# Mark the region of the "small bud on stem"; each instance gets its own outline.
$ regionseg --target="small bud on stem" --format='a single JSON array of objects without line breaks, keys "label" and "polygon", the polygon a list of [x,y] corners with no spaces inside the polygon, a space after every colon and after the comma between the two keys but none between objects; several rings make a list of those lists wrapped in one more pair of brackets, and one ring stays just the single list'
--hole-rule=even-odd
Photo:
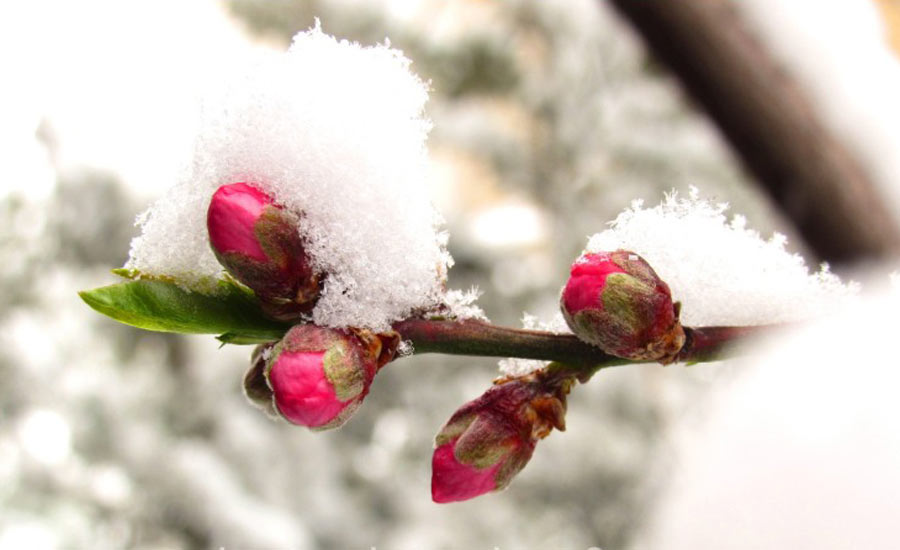
[{"label": "small bud on stem", "polygon": [[679,321],[679,304],[673,304],[670,290],[645,260],[630,251],[618,250],[614,252],[589,253],[582,256],[572,265],[570,278],[563,290],[560,303],[563,316],[575,335],[613,355],[632,360],[655,360],[666,364],[675,360],[685,341],[684,331]]},{"label": "small bud on stem", "polygon": [[362,403],[378,370],[393,358],[399,339],[394,333],[378,334],[359,329],[343,330],[318,327],[314,325],[297,325],[290,329],[281,342],[275,345],[266,363],[265,376],[273,394],[275,410],[289,422],[317,429],[335,428],[344,424]]},{"label": "small bud on stem", "polygon": [[432,499],[439,503],[467,500],[488,492],[503,489],[530,459],[538,440],[547,436],[553,428],[565,430],[566,396],[574,382],[572,374],[562,374],[549,367],[543,370],[521,377],[500,379],[482,396],[466,404],[454,413],[436,437],[432,465]]},{"label": "small bud on stem", "polygon": [[260,299],[263,309],[269,316],[279,320],[294,320],[314,306],[320,291],[320,277],[313,271],[298,230],[299,218],[275,203],[269,195],[246,183],[236,183],[222,186],[213,195],[207,214],[207,224],[211,248],[219,261],[231,275],[254,291]]},{"label": "small bud on stem", "polygon": [[243,381],[244,394],[251,403],[265,412],[270,417],[277,418],[278,414],[274,406],[273,393],[267,382],[265,375],[266,359],[275,345],[274,343],[261,344],[255,348],[251,357],[251,366],[245,375]]}]

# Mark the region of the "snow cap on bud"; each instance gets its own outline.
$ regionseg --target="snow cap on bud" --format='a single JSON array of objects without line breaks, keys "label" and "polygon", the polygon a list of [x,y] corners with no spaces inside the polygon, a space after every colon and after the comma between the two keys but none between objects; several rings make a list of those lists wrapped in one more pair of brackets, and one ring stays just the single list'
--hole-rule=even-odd
[{"label": "snow cap on bud", "polygon": [[312,309],[319,294],[319,281],[311,266],[298,231],[298,217],[275,203],[269,195],[246,183],[235,183],[219,187],[212,197],[207,213],[207,226],[210,244],[215,256],[231,275],[254,291],[260,299],[266,312],[272,317],[283,320],[291,320]]},{"label": "snow cap on bud", "polygon": [[679,320],[679,304],[673,303],[669,286],[662,281],[646,261],[633,252],[619,250],[612,252],[589,253],[582,256],[572,265],[570,277],[562,292],[561,309],[566,322],[577,337],[602,349],[607,353],[633,360],[656,360],[667,364],[674,360],[684,343],[685,335]]},{"label": "snow cap on bud", "polygon": [[539,439],[547,436],[554,427],[562,431],[565,427],[566,396],[573,382],[573,378],[550,376],[546,370],[515,378],[500,379],[486,393],[457,410],[436,436],[432,465],[432,498],[437,504],[470,499],[485,493],[505,488],[514,476],[527,464]]},{"label": "snow cap on bud", "polygon": [[266,362],[265,377],[272,391],[275,410],[289,422],[317,429],[330,429],[343,425],[360,405],[367,394],[377,371],[393,357],[400,340],[396,333],[375,334],[365,330],[343,330],[319,327],[314,325],[298,325],[291,328],[272,351]]}]

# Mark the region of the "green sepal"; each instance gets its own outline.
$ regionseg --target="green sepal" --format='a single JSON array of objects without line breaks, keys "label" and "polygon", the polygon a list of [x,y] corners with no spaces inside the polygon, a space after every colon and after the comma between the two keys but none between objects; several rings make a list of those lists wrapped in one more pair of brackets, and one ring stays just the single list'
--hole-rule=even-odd
[{"label": "green sepal", "polygon": [[127,268],[116,268],[111,270],[112,273],[118,276],[128,279],[136,279],[140,277],[140,273],[137,269]]},{"label": "green sepal", "polygon": [[280,327],[268,333],[264,334],[250,335],[233,332],[228,332],[215,336],[223,345],[227,344],[238,345],[255,345],[268,343],[276,341],[282,338],[287,329]]},{"label": "green sepal", "polygon": [[[267,318],[263,313],[255,296],[248,290],[229,280],[218,281],[214,292],[210,294],[191,291],[177,285],[174,281],[157,278],[139,278],[120,283],[79,292],[79,296],[93,309],[122,323],[151,331],[203,334],[220,334],[219,339],[225,343],[260,343],[280,339],[290,326]],[[116,273],[123,276],[134,276],[133,273]]]}]

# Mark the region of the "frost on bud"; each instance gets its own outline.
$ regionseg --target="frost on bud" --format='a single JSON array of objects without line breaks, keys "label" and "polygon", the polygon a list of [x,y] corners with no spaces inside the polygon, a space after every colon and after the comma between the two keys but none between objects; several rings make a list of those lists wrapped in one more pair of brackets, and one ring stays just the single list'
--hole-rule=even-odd
[{"label": "frost on bud", "polygon": [[679,304],[673,304],[670,289],[657,275],[647,262],[633,252],[619,250],[612,252],[589,253],[582,256],[571,266],[571,275],[561,295],[561,309],[568,326],[582,340],[595,345],[613,355],[634,360],[655,360],[664,363],[673,362],[684,343],[685,335],[679,320]]},{"label": "frost on bud", "polygon": [[571,377],[558,377],[547,369],[521,377],[498,380],[486,393],[457,410],[436,436],[432,465],[432,498],[437,504],[470,499],[485,493],[505,488],[516,474],[527,464],[539,439],[547,436],[554,427],[563,432],[567,393],[574,382]]},{"label": "frost on bud", "polygon": [[313,308],[320,291],[319,278],[313,271],[298,230],[298,217],[275,203],[270,196],[246,183],[235,183],[219,187],[213,196],[207,212],[207,225],[211,247],[218,260],[233,277],[253,290],[260,299],[266,312],[277,320],[292,320]]},{"label": "frost on bud", "polygon": [[290,422],[316,429],[330,429],[343,425],[360,405],[367,394],[377,371],[393,357],[400,340],[396,333],[375,334],[364,330],[341,330],[308,325],[297,325],[290,329],[279,343],[275,345],[266,361],[265,378],[272,392],[274,407],[278,414]]}]

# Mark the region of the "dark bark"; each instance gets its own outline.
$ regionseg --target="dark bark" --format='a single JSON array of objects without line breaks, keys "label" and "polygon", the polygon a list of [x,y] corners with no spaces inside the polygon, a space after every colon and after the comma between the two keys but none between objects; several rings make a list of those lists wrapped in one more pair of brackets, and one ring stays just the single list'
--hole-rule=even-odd
[{"label": "dark bark", "polygon": [[839,139],[820,123],[804,92],[750,33],[731,2],[722,0],[612,0],[617,9],[636,28],[651,50],[680,80],[693,98],[712,118],[735,149],[747,168],[791,220],[818,259],[843,264],[892,257],[900,250],[900,229],[860,163]]}]

